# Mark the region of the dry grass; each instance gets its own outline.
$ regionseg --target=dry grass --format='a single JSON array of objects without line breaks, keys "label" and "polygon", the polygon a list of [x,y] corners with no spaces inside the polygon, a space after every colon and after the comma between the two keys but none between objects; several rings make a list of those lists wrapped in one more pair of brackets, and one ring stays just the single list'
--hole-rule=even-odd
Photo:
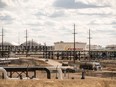
[{"label": "dry grass", "polygon": [[80,80],[82,79],[78,79],[76,80],[0,80],[0,87],[116,87],[116,80],[102,79],[88,79]]},{"label": "dry grass", "polygon": [[[37,70],[37,72],[39,76],[36,76],[40,78],[40,79],[42,78],[43,80],[0,80],[0,87],[116,87],[116,79],[104,79],[96,78],[90,77],[92,78],[87,78],[83,80],[80,79],[81,76],[79,75],[78,79],[74,79],[62,80],[55,80],[53,79],[49,80],[45,79],[46,76],[46,72],[44,75],[44,72],[38,72]],[[31,58],[29,59],[30,58],[26,59],[25,58],[23,59],[22,57],[21,61],[17,61],[19,62],[19,65],[27,66],[28,64],[33,66],[35,65],[48,66],[47,64],[42,61],[38,61]],[[9,64],[12,65],[18,65],[17,63],[15,64]],[[75,74],[71,74],[70,79],[73,75]],[[55,73],[53,77],[55,78]]]}]

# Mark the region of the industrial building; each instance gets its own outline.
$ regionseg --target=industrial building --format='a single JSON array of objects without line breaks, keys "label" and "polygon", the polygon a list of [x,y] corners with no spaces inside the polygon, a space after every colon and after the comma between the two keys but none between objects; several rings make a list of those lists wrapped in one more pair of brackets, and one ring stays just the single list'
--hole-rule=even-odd
[{"label": "industrial building", "polygon": [[47,50],[49,51],[54,49],[52,48],[54,47],[50,46],[43,45],[36,43],[38,42],[32,41],[29,41],[25,42],[19,45],[15,45],[11,43],[7,42],[0,43],[0,57],[8,57],[8,55],[13,54],[23,54],[21,55],[26,54],[29,53],[27,54],[32,54],[36,52],[43,52]]},{"label": "industrial building", "polygon": [[[59,42],[55,42],[54,45],[54,50],[57,51],[73,51],[74,49],[74,42],[65,42],[61,41]],[[86,43],[80,42],[75,42],[75,50],[77,51],[81,51],[86,50]]]},{"label": "industrial building", "polygon": [[52,50],[52,46],[48,46],[39,44],[37,42],[33,41],[29,41],[25,42],[19,45],[15,45],[11,43],[7,42],[3,42],[3,46],[1,42],[0,44],[0,50],[11,51],[26,51],[24,50],[33,51],[44,51],[45,49],[50,50]]},{"label": "industrial building", "polygon": [[107,50],[116,50],[116,45],[108,45],[104,48]]}]

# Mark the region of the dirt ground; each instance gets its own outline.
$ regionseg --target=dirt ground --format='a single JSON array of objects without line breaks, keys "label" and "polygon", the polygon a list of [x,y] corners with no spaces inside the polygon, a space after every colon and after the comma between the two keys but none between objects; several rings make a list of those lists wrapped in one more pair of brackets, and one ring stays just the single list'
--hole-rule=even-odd
[{"label": "dirt ground", "polygon": [[[30,79],[32,80],[6,80],[0,79],[0,87],[116,87],[116,79],[111,77],[107,78],[103,78],[99,72],[90,71],[86,72],[86,74],[85,79],[81,79],[81,72],[75,73],[68,73],[64,74],[63,72],[63,78],[65,79],[61,80],[56,79],[57,75],[58,74],[54,73],[51,74],[52,78],[52,79],[49,80],[46,78],[47,76],[46,72],[42,71],[36,71],[37,73],[37,78],[39,79],[35,80]],[[36,66],[34,65],[39,66],[37,65],[45,66],[49,66],[48,64],[44,63],[42,62],[44,61],[38,61],[31,58],[32,59],[23,59],[23,58],[19,61],[13,61],[13,64],[9,64],[9,66],[27,66],[29,63],[29,66]],[[112,72],[115,72],[116,67],[114,62],[113,64],[112,63],[112,60],[111,62],[107,61],[108,62],[104,61],[101,63],[103,63],[105,68],[104,67],[105,72],[107,70],[112,71],[112,66],[113,65],[113,69],[114,71]],[[30,73],[31,77],[33,74],[34,73]],[[102,72],[104,71],[100,71],[100,73]],[[97,76],[94,75],[96,74]],[[90,74],[92,75],[89,75]]]},{"label": "dirt ground", "polygon": [[85,80],[79,79],[73,80],[75,79],[69,80],[0,80],[0,87],[116,87],[116,80],[102,79],[96,79],[90,78],[92,79],[88,78],[90,79],[83,79]]}]

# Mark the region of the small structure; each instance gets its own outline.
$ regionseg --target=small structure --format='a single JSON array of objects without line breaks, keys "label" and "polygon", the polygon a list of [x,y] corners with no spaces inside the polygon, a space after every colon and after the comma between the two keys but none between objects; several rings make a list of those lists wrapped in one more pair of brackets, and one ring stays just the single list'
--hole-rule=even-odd
[{"label": "small structure", "polygon": [[82,75],[81,79],[85,79],[85,71],[86,70],[82,69]]}]

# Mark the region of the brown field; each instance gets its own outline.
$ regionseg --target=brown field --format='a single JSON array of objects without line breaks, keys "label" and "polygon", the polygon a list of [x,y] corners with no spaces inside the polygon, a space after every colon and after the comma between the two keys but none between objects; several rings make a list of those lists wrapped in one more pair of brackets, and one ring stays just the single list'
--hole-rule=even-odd
[{"label": "brown field", "polygon": [[[49,80],[47,79],[46,72],[41,71],[37,71],[37,78],[39,78],[39,80],[6,80],[0,79],[0,87],[116,87],[116,73],[115,75],[116,67],[116,61],[102,61],[101,64],[102,62],[103,70],[101,71],[86,71],[85,79],[82,80],[81,77],[81,72],[78,71],[77,73],[67,73],[65,77],[64,76],[64,72],[63,74],[64,80],[59,80],[55,79],[56,77],[56,73],[52,73],[51,76],[52,76],[51,78],[53,79]],[[42,66],[51,66],[46,63],[42,61],[38,61],[32,58],[24,59],[26,58],[22,58],[18,61],[12,61],[12,63],[7,65],[10,66],[37,66],[41,65]],[[32,75],[32,73],[29,74]],[[1,75],[0,77],[1,79]]]},{"label": "brown field", "polygon": [[0,87],[116,87],[116,80],[104,79],[95,79],[91,78],[93,79],[87,79],[81,80],[83,79],[79,79],[73,80],[75,79],[70,80],[72,79],[68,80],[0,80]]}]

